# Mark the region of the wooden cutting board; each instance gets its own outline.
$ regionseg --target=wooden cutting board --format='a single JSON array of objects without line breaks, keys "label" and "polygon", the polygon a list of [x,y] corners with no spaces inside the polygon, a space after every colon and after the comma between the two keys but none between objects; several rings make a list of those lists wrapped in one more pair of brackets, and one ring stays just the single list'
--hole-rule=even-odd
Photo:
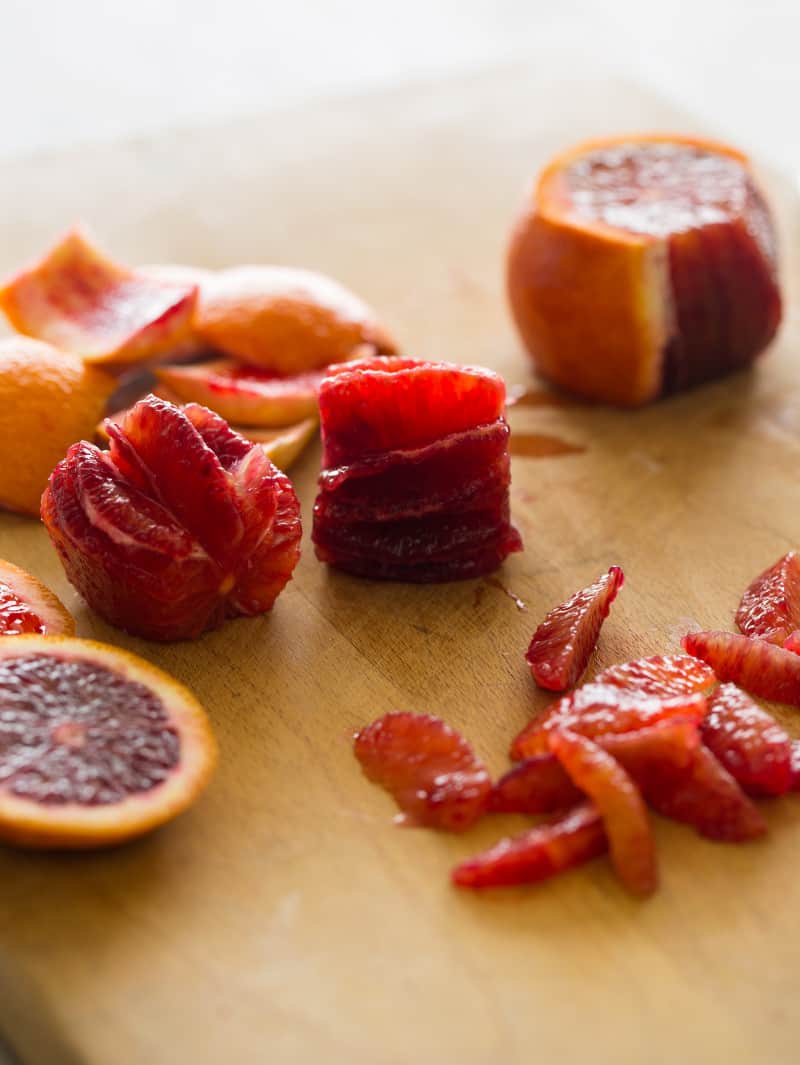
[{"label": "wooden cutting board", "polygon": [[[514,458],[513,510],[527,545],[495,579],[427,588],[358,582],[319,566],[308,544],[295,578],[269,617],[232,623],[195,644],[162,647],[123,637],[87,612],[67,584],[41,527],[7,515],[0,522],[0,553],[48,580],[77,614],[80,633],[130,647],[191,685],[205,702],[219,735],[223,759],[211,789],[192,812],[150,838],[112,853],[71,857],[0,852],[0,1024],[31,1064],[160,1065],[495,1063],[787,1065],[797,1060],[800,933],[794,884],[800,873],[800,798],[768,804],[769,838],[742,848],[711,845],[682,827],[658,821],[663,889],[646,904],[625,897],[604,860],[549,884],[477,897],[449,888],[452,863],[526,823],[521,818],[488,819],[463,839],[392,827],[392,803],[361,777],[348,741],[354,728],[388,710],[431,711],[464,731],[499,772],[509,738],[545,700],[536,694],[521,658],[532,630],[546,609],[617,562],[629,578],[602,636],[595,666],[676,647],[690,625],[730,627],[740,591],[755,574],[800,540],[800,328],[794,303],[779,342],[758,370],[634,414],[579,407],[516,406],[510,413],[517,442],[536,432],[576,446],[572,454]],[[630,128],[697,126],[633,84],[588,74],[565,80],[555,58],[550,66],[508,70],[115,147],[85,149],[8,166],[0,174],[0,267],[6,272],[38,252],[76,217],[86,217],[111,252],[128,261],[287,262],[329,270],[376,303],[411,353],[492,365],[514,384],[534,384],[504,309],[501,268],[504,240],[527,179],[554,149],[579,137]],[[313,448],[294,472],[308,526],[320,452]],[[787,248],[798,235],[787,184],[771,180]]]}]

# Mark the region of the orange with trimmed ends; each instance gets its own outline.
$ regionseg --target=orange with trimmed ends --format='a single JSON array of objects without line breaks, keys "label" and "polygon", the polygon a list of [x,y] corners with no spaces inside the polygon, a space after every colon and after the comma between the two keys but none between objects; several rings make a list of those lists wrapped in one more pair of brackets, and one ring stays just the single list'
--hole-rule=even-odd
[{"label": "orange with trimmed ends", "polygon": [[0,494],[0,507],[38,517],[41,496],[51,471],[72,444],[83,438],[90,438],[116,385],[115,379],[98,368],[85,365],[81,359],[41,342],[21,337],[0,340]]},{"label": "orange with trimmed ends", "polygon": [[625,406],[637,406],[749,365],[773,338],[782,317],[773,222],[745,155],[734,148],[708,140],[675,135],[638,134],[585,142],[562,153],[545,167],[517,221],[507,253],[507,284],[512,313],[525,345],[541,374],[575,395]]},{"label": "orange with trimmed ends", "polygon": [[0,288],[0,308],[17,332],[48,342],[91,361],[125,367],[181,350],[192,338],[192,318],[197,296],[196,285],[161,281],[131,270],[108,259],[78,229],[69,232],[38,262],[14,276]]},{"label": "orange with trimmed ends", "polygon": [[38,579],[23,569],[5,560],[0,560],[0,636],[13,636],[26,634],[57,635],[72,636],[75,632],[75,620],[58,597]]},{"label": "orange with trimmed ends", "polygon": [[310,270],[270,265],[236,267],[211,274],[201,288],[194,323],[196,337],[208,347],[244,362],[286,375],[301,373],[351,359],[360,346],[369,345],[375,355],[396,354],[396,345],[371,308],[352,292],[332,279]]},{"label": "orange with trimmed ends", "polygon": [[184,811],[206,786],[217,760],[217,746],[205,713],[190,691],[162,671],[130,653],[93,641],[54,636],[23,635],[0,642],[0,703],[5,721],[15,725],[0,748],[0,841],[28,848],[87,849],[119,844],[153,830]]}]

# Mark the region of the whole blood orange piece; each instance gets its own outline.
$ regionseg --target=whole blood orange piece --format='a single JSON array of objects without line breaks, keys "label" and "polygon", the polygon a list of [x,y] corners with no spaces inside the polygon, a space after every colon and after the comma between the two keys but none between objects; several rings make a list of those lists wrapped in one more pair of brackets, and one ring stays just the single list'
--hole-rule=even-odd
[{"label": "whole blood orange piece", "polygon": [[281,376],[270,370],[242,364],[232,359],[227,358],[184,365],[165,365],[155,369],[156,378],[183,402],[196,402],[213,410],[228,421],[244,426],[267,427],[287,426],[317,414],[317,394],[324,370],[309,371],[288,376]]},{"label": "whole blood orange piece", "polygon": [[669,697],[699,693],[707,694],[718,682],[712,669],[704,663],[688,655],[656,655],[610,666],[595,676],[595,683],[615,686],[659,697]]},{"label": "whole blood orange piece", "polygon": [[765,640],[721,631],[687,633],[682,642],[687,652],[710,665],[721,682],[731,681],[752,694],[768,699],[800,707],[800,656]]},{"label": "whole blood orange piece", "polygon": [[516,224],[508,252],[507,279],[511,309],[523,340],[541,373],[573,393],[632,407],[749,365],[773,338],[781,318],[781,297],[777,278],[774,224],[746,157],[733,148],[706,140],[666,135],[618,136],[580,144],[560,154],[544,169]]},{"label": "whole blood orange piece", "polygon": [[700,727],[704,742],[722,764],[746,792],[756,795],[780,795],[790,790],[792,783],[791,752],[791,738],[772,716],[759,706],[744,692],[733,684],[723,684],[709,697],[707,715]]},{"label": "whole blood orange piece", "polygon": [[188,690],[142,659],[96,642],[56,636],[24,635],[0,642],[0,824],[0,840],[20,846],[54,848],[92,848],[120,843],[153,829],[185,810],[204,788],[216,761],[216,745],[205,713]]},{"label": "whole blood orange piece", "polygon": [[437,717],[408,713],[389,713],[358,732],[354,741],[354,751],[366,776],[389,792],[402,810],[402,822],[459,832],[471,826],[484,813],[491,785],[488,772],[465,739]]},{"label": "whole blood orange piece", "polygon": [[67,233],[40,262],[16,275],[0,289],[0,308],[16,330],[93,361],[123,366],[148,360],[181,348],[191,337],[191,322],[197,295],[196,286],[165,283],[128,269],[108,259],[77,230]]},{"label": "whole blood orange piece", "polygon": [[793,551],[788,553],[753,581],[744,593],[737,612],[736,621],[742,633],[747,636],[761,638],[780,645],[800,626],[800,556]]},{"label": "whole blood orange piece", "polygon": [[549,735],[556,731],[569,730],[594,739],[609,734],[625,733],[674,718],[688,719],[700,723],[706,712],[706,698],[699,692],[676,695],[664,698],[633,690],[629,691],[612,685],[594,683],[585,685],[552,704],[530,722],[513,741],[510,754],[512,759],[518,760],[546,752],[549,748]]},{"label": "whole blood orange piece", "polygon": [[604,853],[608,846],[601,816],[594,804],[587,802],[575,808],[557,820],[535,827],[516,837],[503,839],[490,849],[459,864],[452,872],[453,883],[460,887],[479,889],[539,882],[586,862]]},{"label": "whole blood orange piece", "polygon": [[119,423],[106,423],[112,448],[108,454],[85,442],[74,445],[53,472],[42,500],[42,516],[71,581],[93,609],[114,625],[155,641],[193,638],[221,624],[225,617],[266,613],[290,578],[299,556],[301,531],[298,501],[289,480],[271,464],[261,447],[237,435],[214,413],[191,403],[182,410],[152,396],[135,405]]},{"label": "whole blood orange piece", "polygon": [[618,592],[625,580],[621,567],[613,566],[608,572],[592,584],[576,593],[565,602],[549,612],[532,637],[526,657],[534,679],[540,687],[557,692],[565,691],[574,686],[585,670],[592,652],[596,645],[602,625]]},{"label": "whole blood orange piece", "polygon": [[550,746],[572,780],[596,805],[602,816],[612,862],[619,879],[632,894],[645,896],[654,893],[658,880],[654,841],[645,804],[635,783],[618,762],[600,746],[587,738],[566,730],[550,735]]},{"label": "whole blood orange piece", "polygon": [[331,367],[320,387],[319,397],[323,448],[323,468],[330,469],[362,461],[372,454],[423,447],[448,436],[493,423],[503,416],[505,404],[505,386],[502,378],[488,369],[408,359],[376,359],[363,360]]},{"label": "whole blood orange piece", "polygon": [[352,358],[356,349],[366,344],[376,354],[392,355],[396,350],[395,343],[370,307],[353,293],[329,277],[307,270],[270,265],[244,266],[209,273],[200,284],[200,295],[194,321],[195,335],[205,346],[246,363],[284,375],[299,374]]},{"label": "whole blood orange piece", "polygon": [[116,386],[113,378],[99,369],[85,365],[79,357],[59,351],[47,344],[21,337],[0,340],[0,455],[5,456],[0,468],[0,507],[38,516],[41,496],[51,471],[70,445],[80,439],[92,436],[94,428]]},{"label": "whole blood orange piece", "polygon": [[0,560],[0,635],[42,634],[71,636],[75,631],[75,623],[73,618],[55,594],[40,581],[24,570],[5,560]]}]

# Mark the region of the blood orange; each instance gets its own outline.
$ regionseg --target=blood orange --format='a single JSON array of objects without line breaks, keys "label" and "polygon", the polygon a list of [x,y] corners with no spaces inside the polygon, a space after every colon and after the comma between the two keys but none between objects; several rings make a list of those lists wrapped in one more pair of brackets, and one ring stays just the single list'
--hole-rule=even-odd
[{"label": "blood orange", "polygon": [[0,560],[0,635],[42,634],[55,635],[73,635],[75,631],[75,621],[56,595],[39,580],[24,570],[5,560]]},{"label": "blood orange", "polygon": [[140,835],[168,821],[187,808],[205,786],[216,761],[217,747],[206,715],[191,693],[162,671],[126,652],[92,641],[53,636],[24,635],[0,642],[0,712],[4,725],[0,740],[0,840],[25,847],[84,849],[116,844]]}]

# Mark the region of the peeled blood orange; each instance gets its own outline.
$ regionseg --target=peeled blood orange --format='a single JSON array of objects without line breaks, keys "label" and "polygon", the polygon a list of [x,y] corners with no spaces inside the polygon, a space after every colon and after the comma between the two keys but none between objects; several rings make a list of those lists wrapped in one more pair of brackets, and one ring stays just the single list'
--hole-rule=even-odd
[{"label": "peeled blood orange", "polygon": [[118,844],[152,830],[188,808],[205,786],[216,762],[217,748],[206,714],[187,688],[138,657],[100,643],[65,637],[26,635],[0,642],[0,716],[4,724],[0,739],[0,841],[32,848],[86,849]]},{"label": "peeled blood orange", "polygon": [[16,636],[24,634],[73,635],[75,631],[74,619],[54,593],[35,577],[8,561],[0,560],[0,635]]},{"label": "peeled blood orange", "polygon": [[541,373],[569,391],[585,397],[632,407],[749,365],[773,338],[781,318],[774,223],[745,155],[731,147],[699,138],[651,134],[614,137],[580,144],[558,155],[544,170],[517,221],[507,256],[507,285],[512,311],[522,339]]}]

